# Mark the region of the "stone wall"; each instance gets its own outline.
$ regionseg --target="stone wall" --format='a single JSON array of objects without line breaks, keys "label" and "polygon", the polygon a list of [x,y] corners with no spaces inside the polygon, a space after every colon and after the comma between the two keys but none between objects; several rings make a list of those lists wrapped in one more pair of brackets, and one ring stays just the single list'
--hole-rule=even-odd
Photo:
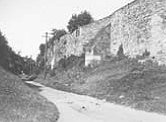
[{"label": "stone wall", "polygon": [[60,59],[64,57],[68,57],[72,55],[79,56],[84,53],[84,49],[85,45],[89,44],[94,50],[94,55],[108,55],[106,54],[116,55],[121,44],[123,45],[124,53],[131,57],[135,57],[138,55],[142,55],[146,50],[150,52],[150,56],[155,58],[160,64],[166,64],[166,0],[136,0],[113,13],[113,14],[107,17],[85,26],[80,27],[80,34],[77,38],[74,33],[72,34],[68,34],[62,37],[58,42],[54,44],[54,48],[53,55],[49,57],[51,57],[52,62],[56,62],[60,60]]},{"label": "stone wall", "polygon": [[[80,35],[76,36],[75,32],[74,32],[71,34],[67,34],[60,38],[60,40],[54,40],[54,44],[53,45],[49,47],[47,56],[48,62],[47,60],[47,65],[56,66],[58,61],[63,58],[66,57],[66,58],[72,55],[76,56],[80,56],[84,53],[84,48],[87,43],[90,43],[96,40],[96,39],[93,39],[99,36],[99,37],[97,40],[100,41],[99,39],[101,39],[102,37],[103,41],[101,42],[104,42],[105,36],[104,32],[106,31],[104,30],[102,31],[105,31],[100,33],[104,34],[100,36],[98,33],[110,23],[110,17],[106,17],[106,18],[96,21],[90,24],[79,28],[81,30],[79,30]],[[107,50],[108,52],[108,48],[109,44],[107,44]],[[98,49],[97,43],[95,48]],[[109,32],[108,33],[109,35]],[[101,49],[100,50],[101,52]]]},{"label": "stone wall", "polygon": [[166,55],[166,0],[137,0],[119,10],[112,15],[111,25],[111,29],[110,33],[111,37],[111,52],[114,56],[115,55],[117,54],[118,48],[122,43],[123,45],[125,54],[131,57],[135,57],[137,55],[141,55],[146,49],[150,52],[150,56],[154,56],[156,60],[160,63],[162,63],[166,64],[166,59],[165,61]]},{"label": "stone wall", "polygon": [[65,57],[66,49],[64,44],[65,42],[65,40],[54,40],[52,44],[49,44],[47,51],[47,61],[46,65],[51,65],[52,68],[57,66],[58,65],[58,61]]},{"label": "stone wall", "polygon": [[94,55],[99,55],[103,58],[101,59],[105,59],[106,56],[110,55],[110,42],[111,44],[110,35],[110,25],[107,26],[102,29],[101,28],[101,32],[100,30],[99,32],[94,39],[94,43],[92,47],[93,47],[94,51]]},{"label": "stone wall", "polygon": [[64,36],[60,39],[63,40],[65,40],[66,43],[64,44],[66,49],[66,51],[64,55],[67,57],[71,56],[72,55],[79,56],[83,53],[82,46],[78,39],[79,38],[77,38],[71,34],[68,34]]}]

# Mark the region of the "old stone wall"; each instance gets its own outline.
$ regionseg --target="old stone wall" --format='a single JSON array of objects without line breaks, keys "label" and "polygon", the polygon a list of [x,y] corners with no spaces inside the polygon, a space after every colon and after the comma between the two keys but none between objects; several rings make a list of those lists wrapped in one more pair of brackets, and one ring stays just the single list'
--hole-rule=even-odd
[{"label": "old stone wall", "polygon": [[112,54],[116,55],[118,50],[118,48],[122,43],[124,50],[125,54],[134,57],[137,55],[141,55],[146,49],[150,52],[150,56],[154,56],[156,60],[160,63],[162,63],[166,64],[166,32],[166,0],[137,0],[114,13],[112,16],[111,27],[110,36],[111,34],[111,39],[110,49]]},{"label": "old stone wall", "polygon": [[94,51],[94,55],[100,55],[102,58],[103,59],[107,56],[111,55],[110,54],[110,42],[111,44],[110,37],[110,25],[107,26],[102,29],[100,30],[102,31],[98,31],[100,32],[96,35],[96,38],[94,38],[94,44],[92,46]]},{"label": "old stone wall", "polygon": [[63,54],[67,57],[68,57],[72,55],[79,56],[83,53],[82,47],[82,43],[79,42],[78,38],[77,38],[71,34],[68,34],[64,36],[60,39],[65,41],[64,46],[65,44],[66,52]]},{"label": "old stone wall", "polygon": [[150,52],[150,56],[155,58],[155,60],[162,64],[166,64],[166,0],[136,0],[113,13],[113,14],[107,17],[85,26],[80,27],[80,33],[77,38],[75,34],[68,34],[64,36],[57,42],[53,45],[54,50],[50,57],[52,57],[50,62],[55,62],[59,61],[62,57],[68,57],[72,55],[79,56],[84,52],[84,48],[88,42],[91,48],[92,46],[94,50],[94,54],[99,55],[108,55],[106,54],[116,55],[121,44],[123,45],[123,49],[125,54],[131,57],[135,57],[138,55],[142,55],[146,50]]},{"label": "old stone wall", "polygon": [[46,65],[51,65],[52,68],[57,66],[58,65],[58,61],[65,57],[66,49],[64,44],[65,42],[65,40],[54,40],[53,43],[52,43],[48,46],[47,53],[47,61]]}]

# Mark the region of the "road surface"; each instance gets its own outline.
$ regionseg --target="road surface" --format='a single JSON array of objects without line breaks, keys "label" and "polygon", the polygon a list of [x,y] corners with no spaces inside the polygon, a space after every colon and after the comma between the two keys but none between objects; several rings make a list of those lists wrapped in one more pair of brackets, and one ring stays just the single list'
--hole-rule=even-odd
[{"label": "road surface", "polygon": [[27,81],[27,83],[30,83],[37,86],[41,86],[41,90],[40,94],[46,98],[51,102],[55,104],[58,108],[60,113],[60,117],[58,121],[59,122],[166,122],[166,116],[153,113],[143,112],[145,111],[139,111],[126,107],[118,105],[117,105],[93,98],[88,96],[80,95],[75,94],[57,90],[53,89],[31,81]]}]

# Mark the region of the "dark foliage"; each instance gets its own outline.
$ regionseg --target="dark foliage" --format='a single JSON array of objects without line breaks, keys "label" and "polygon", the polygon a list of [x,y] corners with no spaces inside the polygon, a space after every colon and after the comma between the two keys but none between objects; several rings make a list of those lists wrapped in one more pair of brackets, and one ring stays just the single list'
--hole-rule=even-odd
[{"label": "dark foliage", "polygon": [[77,15],[78,14],[73,14],[71,18],[68,23],[67,27],[69,32],[71,33],[75,31],[77,28],[78,30],[78,27],[89,24],[90,23],[94,21],[94,20],[89,12],[85,11],[83,12],[81,12],[81,13]]},{"label": "dark foliage", "polygon": [[8,43],[4,35],[2,35],[1,31],[0,34],[0,65],[4,67],[6,69],[10,68],[9,67],[9,61],[10,61],[9,57],[11,49],[8,45]]},{"label": "dark foliage", "polygon": [[59,67],[65,70],[67,70],[75,66],[82,66],[83,63],[84,65],[84,58],[85,60],[84,55],[85,57],[84,53],[83,55],[79,57],[80,56],[76,56],[72,55],[69,57],[65,59],[61,59],[59,62]]},{"label": "dark foliage", "polygon": [[37,66],[36,73],[38,74],[42,71],[44,70],[45,61],[44,57],[45,53],[45,44],[41,44],[39,47],[40,52],[37,57],[36,60]]},{"label": "dark foliage", "polygon": [[119,47],[119,49],[117,53],[118,58],[123,59],[125,57],[123,47],[122,43]]},{"label": "dark foliage", "polygon": [[45,44],[41,44],[39,47],[40,51],[40,53],[43,57],[44,56],[45,48]]},{"label": "dark foliage", "polygon": [[143,54],[144,59],[145,57],[149,57],[150,56],[150,52],[148,50],[147,52],[147,48]]},{"label": "dark foliage", "polygon": [[51,40],[55,40],[58,39],[59,41],[60,37],[61,37],[66,34],[68,33],[63,29],[58,29],[60,30],[54,29],[52,31],[53,38],[52,36]]},{"label": "dark foliage", "polygon": [[20,74],[22,71],[28,74],[32,71],[32,67],[36,66],[35,65],[35,63],[30,57],[30,60],[26,60],[26,57],[21,57],[20,54],[15,53],[10,46],[9,46],[7,41],[4,35],[0,32],[0,65],[5,69],[15,74]]}]

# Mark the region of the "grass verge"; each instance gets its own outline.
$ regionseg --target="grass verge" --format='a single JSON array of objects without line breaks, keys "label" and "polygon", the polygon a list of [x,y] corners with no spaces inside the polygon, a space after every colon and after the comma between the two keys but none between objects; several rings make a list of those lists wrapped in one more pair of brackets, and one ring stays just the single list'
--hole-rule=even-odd
[{"label": "grass verge", "polygon": [[35,91],[34,91],[28,87],[22,82],[14,75],[4,70],[0,67],[0,122],[56,122],[59,116],[59,113],[56,107],[56,106],[49,102]]},{"label": "grass verge", "polygon": [[139,61],[135,59],[131,59],[126,58],[119,60],[115,60],[104,62],[102,64],[90,69],[85,69],[78,67],[74,67],[66,71],[56,72],[54,77],[50,77],[46,80],[36,79],[36,81],[44,84],[53,88],[65,91],[92,96],[101,99],[105,99],[109,102],[119,104],[146,111],[151,112],[161,113],[166,115],[166,66],[158,66],[158,64],[148,61],[142,64],[138,62]]}]

